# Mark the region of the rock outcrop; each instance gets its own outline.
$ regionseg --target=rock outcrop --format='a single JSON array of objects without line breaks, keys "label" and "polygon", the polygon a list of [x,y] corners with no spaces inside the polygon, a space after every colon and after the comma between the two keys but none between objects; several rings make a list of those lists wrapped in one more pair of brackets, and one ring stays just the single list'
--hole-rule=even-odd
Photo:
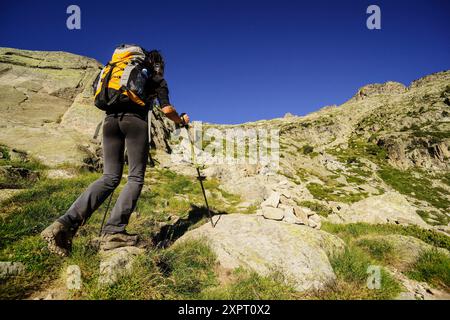
[{"label": "rock outcrop", "polygon": [[424,227],[428,226],[417,213],[415,208],[410,204],[404,196],[396,192],[388,192],[388,193],[378,196],[368,198],[355,203],[342,210],[338,215],[332,215],[328,217],[328,220],[334,223],[352,223],[363,222],[373,224],[381,224],[385,223],[398,224],[402,224],[406,225],[410,224]]},{"label": "rock outcrop", "polygon": [[210,224],[206,224],[183,235],[175,244],[190,239],[204,239],[216,254],[220,265],[226,269],[233,269],[239,267],[251,269],[263,275],[278,271],[285,275],[288,281],[292,282],[297,290],[302,291],[310,289],[319,289],[336,279],[329,261],[330,257],[343,251],[345,243],[337,237],[322,231],[315,230],[306,226],[284,223],[267,219],[254,215],[247,215],[231,214],[218,217],[219,220],[214,229]]},{"label": "rock outcrop", "polygon": [[[65,52],[34,51],[9,48],[0,48],[0,111],[3,115],[0,119],[0,143],[25,151],[49,165],[68,163],[85,166],[96,171],[101,165],[98,160],[99,141],[92,140],[97,127],[104,117],[104,113],[95,107],[93,100],[92,84],[102,65],[93,59]],[[155,112],[152,122],[152,130],[153,146],[170,153],[168,141],[173,125]]]},{"label": "rock outcrop", "polygon": [[415,167],[419,167],[428,169],[439,168],[446,169],[449,165],[450,154],[448,142],[441,140],[437,140],[432,137],[403,137],[397,134],[398,135],[390,135],[380,138],[377,143],[381,147],[385,149],[387,153],[388,161],[392,166],[402,169],[407,169]]},{"label": "rock outcrop", "polygon": [[397,82],[388,82],[383,84],[371,84],[363,87],[359,90],[355,96],[355,100],[361,100],[371,96],[378,95],[393,95],[403,93],[408,89],[402,84]]},{"label": "rock outcrop", "polygon": [[88,143],[94,132],[96,126],[102,118],[102,113],[93,106],[91,83],[101,68],[101,64],[92,59],[64,52],[51,52],[22,50],[7,48],[0,48],[0,110],[2,114],[0,121],[0,142],[18,149],[23,150],[51,165],[69,162],[81,164],[84,155],[76,146],[80,144]]}]

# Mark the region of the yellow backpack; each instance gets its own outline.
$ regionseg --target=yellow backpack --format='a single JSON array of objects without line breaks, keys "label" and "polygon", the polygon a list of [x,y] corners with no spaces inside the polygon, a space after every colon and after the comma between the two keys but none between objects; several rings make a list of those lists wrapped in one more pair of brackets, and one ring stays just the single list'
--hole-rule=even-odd
[{"label": "yellow backpack", "polygon": [[146,105],[145,84],[151,71],[149,58],[147,54],[146,50],[136,45],[130,45],[124,44],[116,48],[114,52],[111,60],[101,71],[93,85],[95,93],[95,105],[100,109],[105,111],[120,104],[126,104],[133,103],[143,107]]}]

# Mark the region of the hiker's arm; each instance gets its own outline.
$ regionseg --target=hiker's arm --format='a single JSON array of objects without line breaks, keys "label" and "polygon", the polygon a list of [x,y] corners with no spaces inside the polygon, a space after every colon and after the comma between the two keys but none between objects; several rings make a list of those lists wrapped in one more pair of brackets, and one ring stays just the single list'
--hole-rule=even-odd
[{"label": "hiker's arm", "polygon": [[161,107],[170,106],[169,93],[168,85],[167,84],[166,80],[161,77],[157,76],[155,76],[153,80],[155,83],[155,91],[159,102]]},{"label": "hiker's arm", "polygon": [[185,124],[189,123],[189,116],[186,114],[179,115],[174,107],[170,105],[166,105],[161,109],[163,113],[164,113],[166,117],[173,121],[177,124]]},{"label": "hiker's arm", "polygon": [[162,110],[166,117],[173,121],[177,124],[185,124],[189,123],[189,117],[185,114],[179,115],[175,108],[170,104],[169,95],[169,91],[167,83],[165,79],[156,77],[155,81],[159,83],[155,90]]}]

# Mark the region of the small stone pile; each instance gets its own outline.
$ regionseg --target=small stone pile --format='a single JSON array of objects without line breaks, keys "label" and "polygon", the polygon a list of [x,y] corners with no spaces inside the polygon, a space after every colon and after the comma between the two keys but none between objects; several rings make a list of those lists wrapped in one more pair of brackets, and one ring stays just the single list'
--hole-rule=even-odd
[{"label": "small stone pile", "polygon": [[317,229],[321,229],[321,217],[313,211],[308,208],[298,206],[292,197],[288,189],[284,189],[280,188],[280,192],[274,191],[261,203],[261,207],[257,210],[256,214],[262,216],[266,219],[281,221],[291,224],[305,225]]}]

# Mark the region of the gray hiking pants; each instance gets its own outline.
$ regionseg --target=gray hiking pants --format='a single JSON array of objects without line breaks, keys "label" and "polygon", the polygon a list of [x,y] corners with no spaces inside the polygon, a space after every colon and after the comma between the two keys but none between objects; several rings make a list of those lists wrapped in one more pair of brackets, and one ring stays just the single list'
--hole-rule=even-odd
[{"label": "gray hiking pants", "polygon": [[147,120],[136,114],[119,113],[108,115],[105,119],[103,127],[103,144],[104,166],[103,176],[91,184],[87,189],[72,205],[69,210],[57,220],[69,227],[76,228],[84,223],[92,214],[111,194],[119,184],[122,176],[124,161],[124,148],[127,147],[129,169],[128,180],[111,212],[110,216],[103,229],[103,233],[116,233],[123,232],[128,223],[131,214],[134,210],[143,186],[149,146],[148,139],[148,125]]}]

